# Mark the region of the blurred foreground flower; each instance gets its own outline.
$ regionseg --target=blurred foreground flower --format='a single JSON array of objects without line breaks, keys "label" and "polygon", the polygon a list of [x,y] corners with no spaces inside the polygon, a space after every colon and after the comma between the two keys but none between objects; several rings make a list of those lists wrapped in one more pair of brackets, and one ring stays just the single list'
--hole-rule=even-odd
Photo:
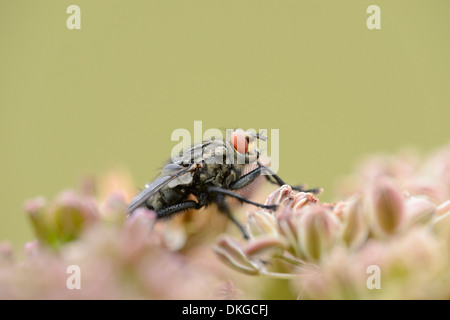
[{"label": "blurred foreground flower", "polygon": [[[191,241],[191,231],[198,236],[203,234],[206,240],[208,232],[217,236],[224,230],[198,226],[193,226],[184,220],[190,215],[166,222],[156,223],[154,212],[141,208],[136,210],[130,218],[126,219],[126,209],[133,192],[129,190],[131,184],[125,174],[118,172],[99,180],[91,179],[83,182],[79,190],[66,190],[50,201],[46,201],[42,196],[26,201],[24,208],[30,218],[37,240],[25,244],[26,259],[19,259],[13,254],[11,246],[6,243],[0,243],[0,299],[202,299],[224,298],[229,299],[240,297],[241,291],[236,288],[228,275],[231,272],[216,259],[207,241],[203,242],[198,240]],[[81,289],[70,288],[67,283],[72,271],[79,268]]]},{"label": "blurred foreground flower", "polygon": [[37,237],[42,242],[52,246],[57,247],[62,243],[73,240],[78,237],[83,230],[98,220],[99,216],[97,204],[94,198],[88,197],[80,197],[75,192],[68,190],[61,193],[51,204],[47,204],[44,198],[40,197],[28,200],[24,206],[25,211],[29,214],[32,223]]}]

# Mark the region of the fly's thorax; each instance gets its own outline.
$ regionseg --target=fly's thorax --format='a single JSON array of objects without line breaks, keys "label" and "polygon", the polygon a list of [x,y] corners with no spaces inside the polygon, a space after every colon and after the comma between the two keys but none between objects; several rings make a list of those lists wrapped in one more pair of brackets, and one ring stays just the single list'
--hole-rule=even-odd
[{"label": "fly's thorax", "polygon": [[259,152],[256,148],[255,141],[252,140],[249,144],[248,152],[244,153],[239,153],[229,141],[215,140],[211,141],[205,141],[199,144],[197,144],[183,151],[181,155],[172,159],[173,163],[180,165],[187,166],[197,163],[198,164],[216,164],[220,165],[249,164],[256,163],[259,157]]},{"label": "fly's thorax", "polygon": [[[217,165],[226,164],[227,151],[226,144],[223,143],[223,141],[215,141],[211,143],[206,145],[203,149],[203,153],[201,159],[200,159],[202,163],[209,164],[215,164]],[[201,162],[200,161],[199,162],[197,158],[197,163]]]},{"label": "fly's thorax", "polygon": [[241,177],[243,170],[244,172],[245,165],[237,164],[230,166],[229,170],[226,175],[225,180],[225,185],[227,189],[231,184],[231,183],[235,181],[239,178]]},{"label": "fly's thorax", "polygon": [[230,185],[230,183],[238,179],[241,175],[245,165],[238,165],[216,164],[205,164],[198,168],[196,173],[194,177],[194,184],[198,185],[199,188],[207,187],[209,185],[213,185],[221,187],[226,188]]},{"label": "fly's thorax", "polygon": [[238,152],[229,141],[216,140],[212,141],[209,141],[202,144],[202,148],[193,148],[194,152],[191,152],[191,155],[190,159],[191,163],[203,163],[207,164],[230,165],[239,165],[252,164],[256,163],[259,157],[259,152],[256,147],[255,141],[252,140],[249,144],[248,152],[243,154]]}]

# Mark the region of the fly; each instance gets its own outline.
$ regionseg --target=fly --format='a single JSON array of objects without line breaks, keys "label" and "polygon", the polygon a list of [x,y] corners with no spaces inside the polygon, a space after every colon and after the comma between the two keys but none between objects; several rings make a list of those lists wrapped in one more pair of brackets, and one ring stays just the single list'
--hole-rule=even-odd
[{"label": "fly", "polygon": [[[253,201],[233,192],[249,185],[262,174],[272,183],[282,186],[286,183],[270,169],[259,162],[260,151],[256,147],[257,139],[266,140],[265,136],[237,129],[231,133],[229,139],[223,140],[209,140],[195,145],[167,163],[161,170],[161,174],[133,199],[129,205],[128,211],[131,215],[137,207],[145,206],[156,213],[158,219],[167,218],[176,213],[191,209],[197,210],[214,203],[220,212],[226,215],[240,230],[244,238],[248,240],[248,235],[244,227],[233,215],[225,198],[232,197],[242,202],[270,210],[275,209],[277,205],[265,205]],[[245,166],[252,163],[258,166],[253,170],[244,174]],[[304,190],[300,187],[293,187],[294,190],[306,192],[318,193],[319,189]],[[192,195],[196,196],[196,201],[187,199]]]}]

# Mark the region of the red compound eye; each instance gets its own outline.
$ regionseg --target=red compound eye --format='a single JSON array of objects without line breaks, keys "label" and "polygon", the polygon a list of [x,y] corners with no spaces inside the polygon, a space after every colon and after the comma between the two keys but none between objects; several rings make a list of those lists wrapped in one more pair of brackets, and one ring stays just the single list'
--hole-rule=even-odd
[{"label": "red compound eye", "polygon": [[242,132],[236,131],[230,134],[230,141],[233,146],[234,146],[235,150],[242,154],[245,154],[248,150],[248,142],[245,136]]}]

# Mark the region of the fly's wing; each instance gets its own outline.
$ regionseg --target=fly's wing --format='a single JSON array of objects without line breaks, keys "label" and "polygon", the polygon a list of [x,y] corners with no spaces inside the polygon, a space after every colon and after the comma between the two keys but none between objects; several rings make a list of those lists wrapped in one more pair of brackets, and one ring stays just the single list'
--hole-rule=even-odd
[{"label": "fly's wing", "polygon": [[223,164],[225,158],[229,152],[227,149],[228,147],[224,141],[220,140],[208,140],[192,146],[188,149],[184,150],[182,155],[176,158],[173,162],[180,165],[195,164],[204,164],[202,163],[211,164],[213,163],[218,164]]},{"label": "fly's wing", "polygon": [[161,169],[163,175],[154,180],[153,182],[147,185],[145,189],[140,192],[131,202],[128,207],[127,212],[131,213],[139,207],[160,190],[166,185],[181,178],[185,179],[182,181],[187,181],[186,175],[190,175],[192,180],[191,172],[194,166],[184,167],[176,164],[170,163]]},{"label": "fly's wing", "polygon": [[184,150],[183,151],[182,155],[173,159],[173,163],[179,165],[188,165],[196,163],[202,163],[203,159],[204,149],[212,144],[212,142],[210,141],[204,141],[204,142],[196,144]]},{"label": "fly's wing", "polygon": [[204,141],[204,142],[191,146],[190,148],[184,151],[182,155],[173,159],[162,168],[160,177],[159,177],[150,184],[132,200],[128,207],[128,212],[130,213],[147,201],[152,196],[158,192],[162,188],[167,185],[172,188],[178,185],[186,185],[192,182],[193,179],[192,174],[197,165],[203,163],[205,154],[214,153],[218,146],[222,146],[223,142]]}]

